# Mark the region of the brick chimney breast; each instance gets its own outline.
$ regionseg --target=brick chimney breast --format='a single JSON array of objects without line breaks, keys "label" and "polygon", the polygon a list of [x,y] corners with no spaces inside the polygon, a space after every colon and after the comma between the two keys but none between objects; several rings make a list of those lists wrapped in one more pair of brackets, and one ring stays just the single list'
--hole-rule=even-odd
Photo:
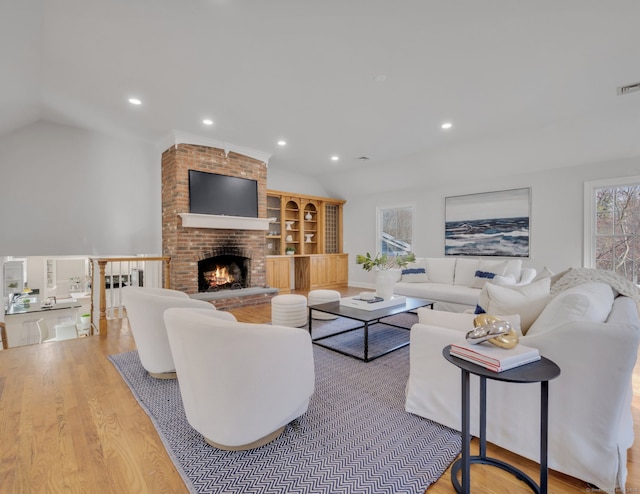
[{"label": "brick chimney breast", "polygon": [[231,151],[226,156],[224,150],[205,146],[188,144],[179,144],[164,151],[162,155],[162,242],[163,255],[171,256],[171,288],[191,294],[198,294],[198,261],[220,248],[231,245],[241,248],[251,260],[250,272],[249,276],[251,287],[266,287],[266,252],[265,248],[266,232],[261,230],[236,230],[183,227],[179,214],[189,212],[189,185],[188,170],[194,170],[256,180],[258,184],[258,218],[266,218],[267,167],[264,162]]}]

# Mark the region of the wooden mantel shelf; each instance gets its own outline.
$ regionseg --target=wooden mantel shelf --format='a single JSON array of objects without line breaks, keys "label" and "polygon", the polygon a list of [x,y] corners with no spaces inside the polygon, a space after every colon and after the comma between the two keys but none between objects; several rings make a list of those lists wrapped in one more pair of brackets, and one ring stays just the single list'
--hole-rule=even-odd
[{"label": "wooden mantel shelf", "polygon": [[220,229],[257,230],[269,231],[269,223],[273,220],[268,218],[239,217],[235,216],[215,215],[188,213],[180,213],[179,215],[182,219],[182,227]]}]

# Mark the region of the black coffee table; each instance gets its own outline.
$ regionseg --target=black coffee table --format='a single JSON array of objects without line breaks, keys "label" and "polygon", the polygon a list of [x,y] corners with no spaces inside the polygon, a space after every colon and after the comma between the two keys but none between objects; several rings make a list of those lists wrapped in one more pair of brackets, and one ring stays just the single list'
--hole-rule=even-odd
[{"label": "black coffee table", "polygon": [[[405,304],[374,310],[366,310],[343,305],[338,301],[309,306],[309,331],[314,344],[362,361],[368,362],[399,349],[409,345],[409,341],[402,343],[373,356],[369,356],[369,326],[373,324],[381,324],[407,330],[412,329],[382,321],[381,319],[411,311],[421,307],[433,307],[434,302],[422,299],[406,297]],[[312,325],[312,310],[319,311],[362,322],[363,325],[329,334],[321,337],[313,338]],[[362,358],[329,345],[320,342],[321,340],[364,328],[363,344],[364,348]]]}]

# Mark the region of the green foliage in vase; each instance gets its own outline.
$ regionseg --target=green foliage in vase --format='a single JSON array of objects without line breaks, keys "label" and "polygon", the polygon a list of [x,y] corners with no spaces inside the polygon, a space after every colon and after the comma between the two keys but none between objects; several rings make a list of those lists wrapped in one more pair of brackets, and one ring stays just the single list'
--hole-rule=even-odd
[{"label": "green foliage in vase", "polygon": [[370,271],[374,268],[378,268],[380,270],[386,270],[394,268],[402,268],[407,266],[410,262],[414,262],[416,258],[412,252],[405,255],[395,256],[390,256],[385,253],[378,253],[374,258],[367,251],[366,255],[356,254],[356,264],[360,264],[366,271]]}]

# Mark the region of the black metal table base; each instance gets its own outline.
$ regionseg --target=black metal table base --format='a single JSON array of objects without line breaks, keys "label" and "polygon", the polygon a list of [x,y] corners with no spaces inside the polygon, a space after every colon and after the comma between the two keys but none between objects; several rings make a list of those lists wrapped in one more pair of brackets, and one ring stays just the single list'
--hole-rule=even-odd
[{"label": "black metal table base", "polygon": [[[410,342],[408,341],[386,350],[373,356],[369,356],[369,326],[375,324],[379,324],[409,331],[412,328],[409,328],[381,321],[384,317],[373,321],[367,322],[363,325],[347,329],[316,338],[312,338],[312,342],[317,345],[364,362],[369,362],[404,347],[408,346]],[[353,354],[320,342],[322,340],[340,335],[346,333],[361,329],[364,329],[364,344],[363,357]],[[310,332],[311,330],[312,319],[311,314],[311,309],[309,309]]]},{"label": "black metal table base", "polygon": [[[461,369],[461,416],[462,448],[461,457],[453,464],[451,472],[452,485],[458,494],[471,494],[470,464],[486,464],[508,472],[527,484],[535,494],[548,494],[548,426],[549,380],[556,378],[560,373],[560,368],[553,362],[543,357],[539,361],[501,372],[494,372],[470,362],[454,357],[450,353],[450,346],[443,348],[443,357]],[[540,383],[540,484],[536,483],[533,479],[517,468],[505,462],[487,456],[486,426],[487,422],[487,379],[515,383]],[[470,429],[470,377],[472,373],[479,377],[479,455],[472,457],[470,449],[471,436]],[[461,482],[457,477],[461,471]]]},{"label": "black metal table base", "polygon": [[[500,460],[493,458],[478,456],[472,456],[468,459],[470,464],[484,464],[499,468],[514,475],[517,479],[522,481],[528,485],[536,494],[540,494],[540,488],[536,482],[529,476],[520,470],[509,464]],[[464,463],[463,458],[460,458],[453,463],[451,471],[452,484],[457,493],[460,494],[464,492],[464,488],[460,482],[457,474],[463,467]]]}]

